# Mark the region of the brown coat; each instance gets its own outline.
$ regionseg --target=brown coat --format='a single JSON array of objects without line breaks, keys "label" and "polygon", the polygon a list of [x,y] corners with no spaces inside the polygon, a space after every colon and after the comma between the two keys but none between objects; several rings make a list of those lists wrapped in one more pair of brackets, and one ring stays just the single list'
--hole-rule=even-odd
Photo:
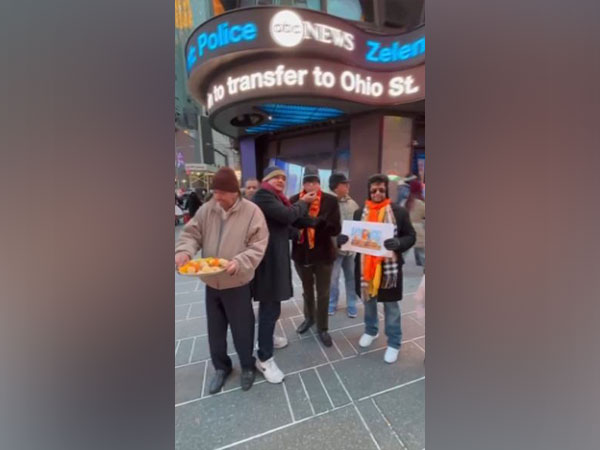
[{"label": "brown coat", "polygon": [[241,198],[226,213],[214,199],[202,205],[196,214],[185,226],[176,244],[175,253],[183,252],[193,258],[200,249],[203,257],[217,257],[237,261],[239,265],[237,273],[231,276],[225,273],[200,277],[203,281],[212,288],[221,290],[243,286],[251,281],[254,277],[256,269],[263,258],[268,243],[269,235],[264,215],[258,206],[248,200]]}]

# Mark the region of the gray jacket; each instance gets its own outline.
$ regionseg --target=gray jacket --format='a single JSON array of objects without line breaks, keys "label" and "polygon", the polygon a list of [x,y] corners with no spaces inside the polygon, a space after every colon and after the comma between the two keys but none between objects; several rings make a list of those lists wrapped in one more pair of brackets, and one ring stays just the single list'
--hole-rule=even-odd
[{"label": "gray jacket", "polygon": [[[344,220],[353,220],[354,212],[359,209],[359,205],[349,196],[341,198],[338,197],[338,201],[340,209],[340,213],[342,224]],[[351,256],[355,254],[354,252],[343,251],[338,248],[338,256]]]}]

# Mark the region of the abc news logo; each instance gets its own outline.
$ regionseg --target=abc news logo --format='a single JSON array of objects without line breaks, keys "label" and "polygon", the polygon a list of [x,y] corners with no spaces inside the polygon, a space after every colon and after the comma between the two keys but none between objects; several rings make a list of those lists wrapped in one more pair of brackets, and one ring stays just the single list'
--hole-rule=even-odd
[{"label": "abc news logo", "polygon": [[297,13],[289,10],[285,10],[277,13],[272,17],[270,24],[270,34],[274,41],[279,45],[285,47],[293,47],[298,45],[305,39],[311,39],[322,43],[336,46],[350,51],[354,51],[354,35],[324,24],[314,23],[307,21],[303,21]]}]

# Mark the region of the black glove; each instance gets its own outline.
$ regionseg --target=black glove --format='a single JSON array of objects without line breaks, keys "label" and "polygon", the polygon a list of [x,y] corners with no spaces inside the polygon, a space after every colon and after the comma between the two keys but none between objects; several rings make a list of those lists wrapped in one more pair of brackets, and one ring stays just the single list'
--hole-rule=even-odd
[{"label": "black glove", "polygon": [[340,247],[349,241],[349,236],[342,234],[341,234],[337,236],[337,246]]},{"label": "black glove", "polygon": [[397,238],[392,238],[384,241],[384,246],[387,250],[396,252],[399,251],[400,247],[400,240]]},{"label": "black glove", "polygon": [[308,227],[317,228],[321,226],[325,223],[325,219],[322,217],[314,217],[316,218],[311,218],[311,223]]}]

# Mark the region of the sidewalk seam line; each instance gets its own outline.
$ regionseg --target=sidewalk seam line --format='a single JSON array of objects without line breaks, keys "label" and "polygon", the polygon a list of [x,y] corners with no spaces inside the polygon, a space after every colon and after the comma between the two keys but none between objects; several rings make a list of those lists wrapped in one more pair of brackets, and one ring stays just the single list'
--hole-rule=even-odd
[{"label": "sidewalk seam line", "polygon": [[199,398],[203,398],[204,397],[204,393],[206,382],[207,375],[208,361],[205,361],[205,366],[203,380],[201,393],[201,397]]},{"label": "sidewalk seam line", "polygon": [[196,338],[194,338],[192,345],[191,352],[190,350],[190,355],[188,359],[188,365],[191,364],[193,355],[194,353],[196,341]]},{"label": "sidewalk seam line", "polygon": [[[331,362],[337,362],[346,360],[354,358],[361,355],[367,354],[385,349],[388,346],[380,347],[348,356],[342,358],[334,361],[328,361],[324,363],[318,364],[314,366],[293,371],[289,373],[285,373],[285,375],[292,375],[297,373],[326,365]],[[179,365],[174,367],[175,369],[185,367],[190,365],[199,364],[203,362],[210,361],[210,358],[207,359]],[[424,335],[402,341],[402,344],[412,343],[418,346],[414,341],[425,337],[425,335]],[[235,356],[237,352],[232,352],[227,354],[230,356]],[[180,340],[192,339],[193,338],[185,338]]]},{"label": "sidewalk seam line", "polygon": [[344,338],[349,344],[355,353],[355,354],[359,354],[358,350],[357,350],[345,335],[342,329],[341,333]]},{"label": "sidewalk seam line", "polygon": [[321,377],[316,368],[314,369],[313,369],[322,386],[327,397],[330,403],[332,408],[336,407],[335,406],[331,398]]},{"label": "sidewalk seam line", "polygon": [[418,378],[402,384],[393,387],[361,398],[357,400],[359,402],[365,400],[370,399],[377,396],[408,386],[423,380],[425,379],[425,376],[423,376]]},{"label": "sidewalk seam line", "polygon": [[319,413],[312,416],[301,419],[294,423],[289,423],[273,429],[244,439],[236,442],[231,443],[221,447],[214,449],[217,450],[225,450],[236,446],[253,440],[273,433],[279,431],[283,430],[291,426],[296,425],[315,418],[338,410],[344,408],[348,407],[350,405],[346,405]]},{"label": "sidewalk seam line", "polygon": [[372,432],[361,413],[360,412],[357,406],[353,401],[352,404],[359,417],[369,434],[374,443],[375,443],[377,450],[381,450],[381,448],[379,444],[375,438]]},{"label": "sidewalk seam line", "polygon": [[291,404],[287,390],[285,383],[283,382],[282,384],[284,392],[288,406],[292,421],[292,423],[296,423],[295,417],[293,412]]},{"label": "sidewalk seam line", "polygon": [[403,448],[403,449],[407,450],[406,446],[400,438],[396,431],[395,431],[391,425],[391,424],[385,415],[376,403],[374,398],[370,399],[376,409],[382,417],[384,421],[392,433],[396,438]]},{"label": "sidewalk seam line", "polygon": [[315,410],[310,398],[310,395],[309,395],[305,385],[302,378],[301,373],[298,373],[299,378],[301,382],[302,386],[310,406],[313,416],[315,415]]}]

